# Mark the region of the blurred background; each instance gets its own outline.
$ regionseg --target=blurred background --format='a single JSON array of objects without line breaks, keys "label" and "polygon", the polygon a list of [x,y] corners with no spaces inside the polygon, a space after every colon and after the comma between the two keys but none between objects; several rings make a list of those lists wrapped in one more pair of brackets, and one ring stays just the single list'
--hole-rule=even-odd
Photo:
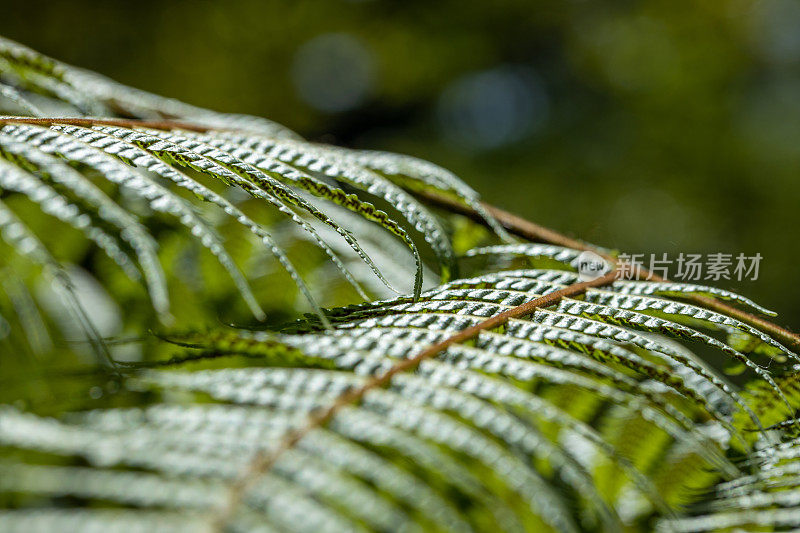
[{"label": "blurred background", "polygon": [[353,0],[114,2],[1,2],[0,34],[69,63],[100,72],[123,83],[215,110],[260,115],[284,124],[310,139],[354,147],[398,151],[429,159],[456,172],[491,203],[586,241],[632,253],[725,253],[763,256],[758,281],[719,281],[714,284],[736,290],[781,313],[777,322],[800,330],[800,293],[796,281],[800,257],[798,219],[800,152],[800,1],[784,0],[607,2],[506,0],[493,2]]}]

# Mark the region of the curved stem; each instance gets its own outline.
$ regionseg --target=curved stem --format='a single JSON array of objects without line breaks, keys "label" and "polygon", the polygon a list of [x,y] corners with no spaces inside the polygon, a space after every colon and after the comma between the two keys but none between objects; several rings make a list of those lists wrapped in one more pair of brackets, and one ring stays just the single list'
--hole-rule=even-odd
[{"label": "curved stem", "polygon": [[[600,248],[585,242],[573,239],[549,228],[534,223],[492,205],[482,202],[482,206],[504,226],[510,233],[529,240],[550,243],[576,249],[590,251],[599,255],[617,267],[621,267],[621,262]],[[684,298],[708,308],[738,319],[779,340],[795,350],[800,349],[800,335],[778,325],[770,321],[710,297],[699,295],[687,295]],[[423,200],[442,209],[465,216],[478,223],[488,227],[482,216],[470,207],[441,194],[415,191],[414,195]],[[638,278],[644,278],[654,281],[670,281],[657,275],[638,265],[632,265],[632,270]]]},{"label": "curved stem", "polygon": [[69,125],[83,127],[89,127],[101,125],[129,128],[149,128],[163,130],[179,129],[203,133],[218,128],[214,128],[192,123],[168,120],[148,120],[107,118],[71,117],[18,117],[0,116],[0,125],[11,124],[29,124],[45,126],[60,125]]}]

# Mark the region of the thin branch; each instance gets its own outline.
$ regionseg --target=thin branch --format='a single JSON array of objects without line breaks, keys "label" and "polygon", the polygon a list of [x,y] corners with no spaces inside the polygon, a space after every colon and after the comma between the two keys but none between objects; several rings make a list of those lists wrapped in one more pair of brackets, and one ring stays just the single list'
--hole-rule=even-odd
[{"label": "thin branch", "polygon": [[[620,261],[594,245],[573,239],[546,227],[536,224],[511,213],[486,203],[482,202],[482,206],[500,222],[502,226],[512,234],[534,241],[541,241],[580,250],[588,250],[602,257],[618,268],[622,266]],[[779,340],[796,350],[800,349],[800,335],[778,325],[770,321],[713,298],[705,296],[688,294],[681,297],[705,307],[738,319]],[[478,223],[488,227],[486,221],[472,208],[446,196],[431,192],[412,191],[414,195],[427,202],[448,211],[465,216]],[[638,265],[632,265],[631,270],[639,278],[654,281],[670,281],[657,275]]]},{"label": "thin branch", "polygon": [[382,375],[372,378],[360,387],[351,389],[341,395],[328,407],[311,414],[305,425],[287,434],[278,447],[270,453],[259,453],[249,464],[242,475],[230,485],[227,504],[214,519],[215,530],[221,531],[241,502],[248,489],[273,466],[283,453],[292,448],[303,438],[312,431],[328,423],[343,409],[362,400],[369,391],[388,386],[395,375],[416,369],[422,362],[439,354],[452,345],[465,342],[476,337],[483,331],[497,328],[507,323],[509,319],[531,314],[535,309],[550,306],[560,302],[563,298],[577,296],[584,293],[588,288],[610,284],[618,277],[615,270],[595,279],[573,284],[525,303],[496,315],[428,347],[415,356],[401,361],[394,365]]},{"label": "thin branch", "polygon": [[128,128],[147,128],[163,130],[179,129],[203,133],[214,129],[218,130],[221,128],[213,128],[192,123],[169,120],[149,120],[108,118],[64,117],[43,118],[39,117],[8,117],[2,116],[0,120],[0,125],[11,124],[30,124],[46,126],[59,125],[68,125],[84,127],[90,127],[100,125],[114,126]]}]

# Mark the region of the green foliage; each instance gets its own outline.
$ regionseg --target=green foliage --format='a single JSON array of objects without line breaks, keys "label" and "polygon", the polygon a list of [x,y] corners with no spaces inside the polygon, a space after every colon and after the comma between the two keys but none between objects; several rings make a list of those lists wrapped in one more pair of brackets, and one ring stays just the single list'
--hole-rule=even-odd
[{"label": "green foliage", "polygon": [[[718,298],[759,314],[774,314],[746,298],[723,289],[670,282],[616,281],[542,307],[444,349],[380,387],[371,381],[432,346],[486,319],[579,282],[577,251],[549,244],[515,243],[482,208],[476,193],[447,171],[424,161],[387,153],[353,151],[306,142],[277,124],[262,119],[214,113],[128,88],[52,60],[10,41],[0,41],[0,103],[15,115],[0,118],[0,233],[2,239],[0,423],[0,530],[73,530],[510,531],[784,529],[800,527],[795,422],[797,355],[768,335],[739,319],[688,302],[695,295]],[[412,193],[434,190],[473,208],[495,235],[445,213],[435,214]],[[321,423],[309,425],[309,418],[357,390],[366,392]],[[732,360],[745,371],[735,383],[717,369]],[[532,263],[516,270],[498,261],[521,256]]]}]

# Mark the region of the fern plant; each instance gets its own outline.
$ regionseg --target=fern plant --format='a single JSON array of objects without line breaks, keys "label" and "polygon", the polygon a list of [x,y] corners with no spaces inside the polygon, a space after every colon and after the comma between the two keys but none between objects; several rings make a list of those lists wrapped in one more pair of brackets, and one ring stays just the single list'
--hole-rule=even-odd
[{"label": "fern plant", "polygon": [[[669,282],[638,268],[639,280],[619,280],[616,256],[481,203],[477,194],[449,171],[413,157],[317,145],[266,119],[217,113],[131,89],[2,39],[0,50],[0,227],[1,233],[0,354],[0,528],[4,531],[118,530],[125,531],[383,531],[776,530],[800,528],[800,443],[796,436],[798,337],[768,321],[772,313],[740,295],[713,287]],[[608,261],[607,273],[584,282],[577,273],[580,253],[590,249]]]}]

